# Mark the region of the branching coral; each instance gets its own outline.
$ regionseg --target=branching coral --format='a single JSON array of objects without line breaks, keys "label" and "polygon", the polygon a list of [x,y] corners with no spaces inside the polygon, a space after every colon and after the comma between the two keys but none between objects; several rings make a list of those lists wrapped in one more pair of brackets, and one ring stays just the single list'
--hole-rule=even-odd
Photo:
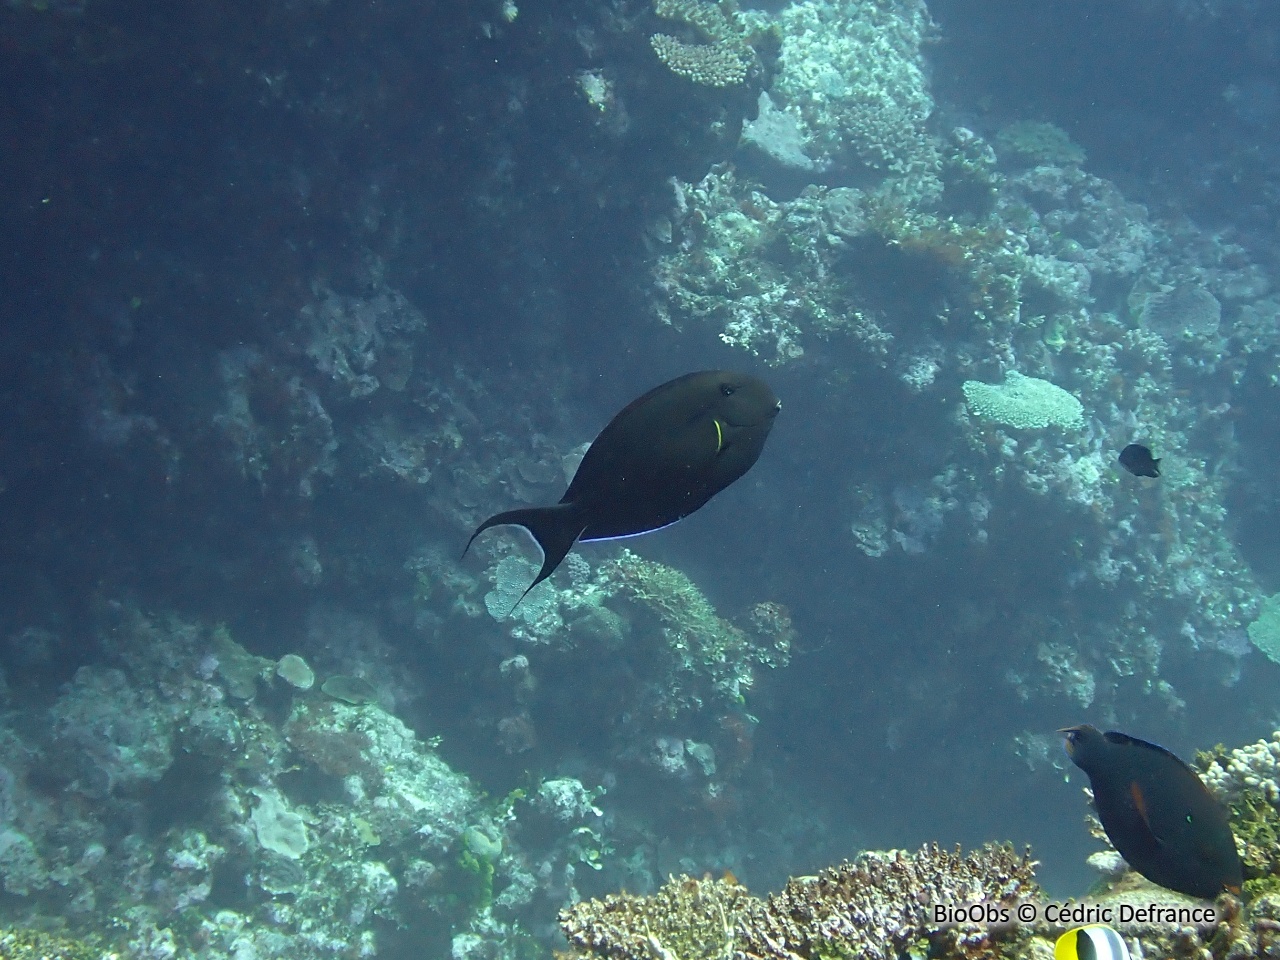
[{"label": "branching coral", "polygon": [[653,896],[615,895],[578,904],[560,914],[561,927],[571,944],[587,954],[624,960],[699,960],[703,958],[777,958],[860,957],[876,960],[898,956],[918,939],[935,940],[940,948],[983,946],[976,941],[996,936],[997,931],[963,927],[939,929],[929,922],[933,904],[962,904],[982,901],[1007,906],[1039,894],[1031,858],[1006,846],[988,845],[967,855],[929,845],[914,853],[869,853],[811,877],[793,878],[783,890],[766,901],[751,896],[735,880],[673,878]]},{"label": "branching coral", "polygon": [[749,62],[739,49],[727,44],[689,44],[667,34],[656,34],[651,37],[651,45],[660,60],[676,74],[703,85],[714,87],[727,87],[742,83],[746,78]]},{"label": "branching coral", "polygon": [[1280,731],[1276,731],[1271,738],[1230,751],[1220,745],[1212,750],[1197,754],[1196,762],[1208,787],[1230,807],[1232,826],[1245,868],[1245,893],[1248,898],[1280,894],[1280,799]]},{"label": "branching coral", "polygon": [[1230,804],[1239,800],[1247,791],[1259,794],[1271,804],[1280,804],[1280,731],[1275,731],[1269,740],[1263,740],[1229,751],[1222,747],[1197,755],[1197,765],[1202,769],[1204,782],[1220,799]]},{"label": "branching coral", "polygon": [[710,603],[689,578],[678,570],[645,560],[627,550],[619,558],[602,568],[605,576],[642,607],[653,613],[659,622],[674,664],[672,682],[668,684],[672,708],[686,700],[696,706],[705,696],[698,688],[703,678],[709,679],[717,697],[739,702],[752,683],[754,666],[783,666],[788,662],[792,631],[786,609],[776,604],[756,608],[748,632],[721,618]]},{"label": "branching coral", "polygon": [[601,900],[583,901],[561,912],[560,925],[571,944],[591,955],[629,960],[636,957],[646,960],[726,960],[735,953],[738,927],[750,913],[762,909],[762,903],[732,878],[695,880],[687,875],[673,878],[652,896],[610,895]]},{"label": "branching coral", "polygon": [[[933,904],[960,905],[984,901],[1009,907],[1039,894],[1029,853],[1017,854],[1011,847],[990,844],[968,854],[944,850],[935,844],[925,846],[912,855],[899,851],[864,854],[854,861],[826,869],[814,877],[794,878],[743,926],[743,954],[782,959],[839,956],[884,960],[901,955],[916,939],[939,939],[939,946],[954,946],[957,937],[972,938],[976,930],[962,927],[939,930],[930,922]],[[987,938],[997,935],[993,927],[982,931]]]},{"label": "branching coral", "polygon": [[706,0],[656,0],[654,10],[660,16],[695,28],[709,41],[704,43],[689,43],[669,34],[658,33],[651,36],[651,45],[658,58],[675,73],[699,84],[714,87],[726,87],[738,85],[746,79],[754,58],[751,48],[717,5]]}]

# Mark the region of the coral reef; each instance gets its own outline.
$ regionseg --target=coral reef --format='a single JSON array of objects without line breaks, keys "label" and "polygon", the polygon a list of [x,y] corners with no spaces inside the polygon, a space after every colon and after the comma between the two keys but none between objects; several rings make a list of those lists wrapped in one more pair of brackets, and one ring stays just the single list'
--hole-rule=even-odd
[{"label": "coral reef", "polygon": [[[970,837],[1046,830],[1017,798],[1058,777],[1049,717],[1084,707],[1120,727],[1156,712],[1173,738],[1214,723],[1275,727],[1276,611],[1274,385],[1280,383],[1274,138],[1241,136],[1276,126],[1267,24],[1257,0],[1134,0],[1176,36],[1189,12],[1239,15],[1240,69],[1180,111],[1072,114],[1068,98],[979,99],[958,67],[973,36],[934,24],[923,0],[559,3],[245,5],[232,16],[134,17],[126,5],[10,0],[4,51],[13,109],[7,110],[10,311],[2,497],[8,553],[0,650],[0,913],[17,928],[104,932],[130,960],[421,955],[514,960],[565,903],[609,890],[655,891],[664,876],[730,868],[776,890],[788,870],[895,836],[930,837],[938,807],[963,805]],[[729,511],[627,550],[592,544],[516,606],[535,569],[517,544],[495,536],[458,563],[464,533],[498,508],[554,501],[624,380],[715,351],[759,357],[785,388],[789,438]],[[918,907],[975,872],[1032,887],[1027,862],[995,847],[965,857],[931,847],[914,854],[869,854],[757,901],[732,880],[675,880],[652,897],[621,897],[597,926],[575,907],[581,950],[681,960],[697,956],[1047,956],[1046,931],[929,930]],[[1147,955],[1223,960],[1278,955],[1276,737],[1209,761],[1205,778],[1230,804],[1249,870],[1243,910],[1227,900],[1220,930],[1137,929]],[[1158,483],[1118,470],[1114,454],[1135,439],[1165,458]],[[1110,897],[1155,897],[1107,855]],[[991,744],[956,762],[957,734],[978,724]],[[1125,168],[1119,147],[1162,158],[1155,176]],[[1120,53],[1140,70],[1167,36]],[[1175,126],[1195,114],[1214,126],[1208,138]],[[1001,760],[1030,782],[1000,782]]]},{"label": "coral reef", "polygon": [[[130,945],[128,956],[286,956],[308,960],[352,948],[365,957],[377,952],[376,928],[428,906],[435,919],[425,926],[438,938],[449,929],[480,939],[515,936],[513,917],[534,896],[518,844],[511,842],[468,779],[446,766],[433,747],[379,706],[347,704],[266,673],[254,680],[220,672],[220,657],[239,649],[224,626],[209,630],[177,620],[155,621],[130,611],[112,631],[117,668],[83,667],[50,711],[47,730],[27,741],[9,732],[0,759],[0,804],[4,809],[0,878],[8,894],[30,911],[62,914],[80,930],[111,931],[112,939]],[[452,892],[477,870],[483,865],[483,890],[463,901]],[[32,758],[58,758],[57,773],[39,774]]]},{"label": "coral reef", "polygon": [[812,876],[791,879],[783,890],[761,901],[733,879],[673,877],[654,895],[616,894],[576,904],[560,913],[560,926],[575,956],[634,960],[716,958],[797,960],[836,957],[887,958],[923,955],[939,958],[1052,957],[1055,937],[1084,918],[1102,919],[1124,935],[1135,955],[1221,960],[1271,957],[1280,932],[1280,901],[1272,874],[1279,851],[1274,808],[1267,829],[1246,832],[1252,822],[1236,809],[1232,814],[1254,874],[1264,856],[1268,881],[1248,880],[1244,901],[1225,893],[1212,907],[1153,885],[1120,866],[1084,900],[1055,903],[1038,887],[1029,853],[1019,856],[1009,846],[988,845],[967,855],[928,845],[916,852],[872,852]]},{"label": "coral reef", "polygon": [[4,960],[115,960],[117,953],[91,943],[33,930],[0,929],[0,957]]},{"label": "coral reef", "polygon": [[967,854],[930,845],[910,854],[899,851],[863,854],[855,861],[821,871],[816,877],[793,879],[781,893],[771,896],[744,932],[744,954],[788,960],[792,957],[859,956],[882,960],[898,956],[921,939],[932,940],[932,949],[953,953],[992,949],[987,941],[1000,937],[999,926],[938,928],[932,914],[935,905],[954,906],[976,903],[1007,909],[1040,895],[1029,853],[1017,854],[1011,847],[991,845]]},{"label": "coral reef", "polygon": [[[1185,702],[1161,670],[1161,662],[1225,653],[1224,682],[1237,683],[1244,668],[1238,651],[1222,642],[1258,619],[1262,593],[1227,521],[1233,480],[1222,465],[1240,461],[1230,389],[1252,356],[1268,356],[1280,343],[1264,303],[1269,281],[1242,249],[1183,220],[1160,220],[1082,166],[1083,157],[1052,128],[1014,126],[992,146],[964,127],[933,141],[940,194],[911,195],[892,177],[858,188],[810,185],[784,200],[730,168],[715,169],[697,184],[675,184],[672,244],[655,263],[654,313],[677,329],[704,326],[722,340],[780,366],[837,362],[826,378],[835,393],[847,383],[874,383],[889,405],[921,399],[971,413],[921,430],[947,467],[933,476],[851,478],[846,499],[852,547],[869,557],[889,557],[892,545],[923,559],[959,536],[981,546],[1020,489],[1042,500],[1052,521],[1073,527],[1074,566],[1059,583],[1064,606],[1087,594],[1094,614],[1086,623],[1053,616],[1043,650],[1073,650],[1067,669],[1029,647],[1006,674],[1020,697],[1056,696],[1069,673],[1071,696],[1108,708],[1121,687],[1140,682],[1143,692],[1175,707]],[[1116,472],[1114,452],[1138,438],[1169,458],[1158,503]],[[993,405],[1016,384],[1050,383],[1057,413],[1030,413],[1030,404]],[[801,126],[793,140],[815,159],[811,131]],[[769,102],[792,113],[798,107],[774,86]]]},{"label": "coral reef", "polygon": [[1280,663],[1280,593],[1263,600],[1260,605],[1257,618],[1248,625],[1248,636],[1253,645],[1273,661]]},{"label": "coral reef", "polygon": [[984,419],[1021,429],[1042,429],[1051,425],[1067,428],[1079,428],[1083,426],[1083,407],[1075,397],[1056,385],[1044,380],[1028,377],[1010,369],[1003,385],[991,385],[976,381],[967,381],[961,386],[968,406],[972,413]]},{"label": "coral reef", "polygon": [[1086,158],[1085,150],[1071,140],[1067,133],[1053,124],[1039,121],[1020,121],[1003,126],[996,135],[993,143],[1002,156],[1014,156],[1033,166],[1045,165],[1058,167],[1083,165]]},{"label": "coral reef", "polygon": [[1029,854],[1018,855],[1010,848],[991,845],[965,855],[930,845],[916,852],[869,853],[813,876],[792,879],[784,890],[763,901],[749,895],[731,876],[720,880],[675,877],[652,896],[615,895],[574,905],[560,914],[561,928],[570,943],[586,955],[616,958],[677,958],[774,957],[784,960],[837,956],[887,960],[926,939],[942,955],[985,949],[1000,933],[972,926],[942,928],[931,919],[934,905],[955,906],[979,902],[1006,909],[1039,895]]},{"label": "coral reef", "polygon": [[643,897],[625,894],[607,896],[603,900],[583,901],[560,913],[560,926],[570,943],[588,955],[616,958],[679,958],[683,960],[709,960],[731,956],[738,946],[739,926],[760,903],[732,878],[698,880],[684,875],[671,879],[654,894]]},{"label": "coral reef", "polygon": [[505,556],[490,569],[495,587],[483,596],[485,609],[494,620],[504,623],[512,638],[536,645],[614,647],[628,637],[632,643],[653,643],[663,675],[653,678],[660,698],[645,711],[672,717],[712,703],[742,703],[760,668],[775,669],[787,664],[794,632],[785,608],[776,603],[760,602],[749,613],[744,627],[723,619],[694,583],[679,570],[644,559],[626,548],[615,557],[593,568],[582,556],[570,555],[565,562],[569,582],[564,588],[546,580],[515,605],[536,571],[538,565],[515,554]]},{"label": "coral reef", "polygon": [[[1212,337],[1219,333],[1221,321],[1221,303],[1209,290],[1197,282],[1174,287],[1170,290],[1146,293],[1138,310],[1139,323],[1163,337],[1167,342],[1176,343],[1182,340],[1194,341]],[[1131,306],[1136,296],[1130,295]]]},{"label": "coral reef", "polygon": [[899,175],[917,195],[928,195],[938,162],[937,149],[924,126],[934,108],[927,84],[921,47],[933,27],[924,4],[915,0],[882,4],[869,0],[806,0],[783,7],[776,19],[783,38],[778,74],[770,89],[779,102],[797,110],[811,147],[810,155],[818,169],[867,167]]},{"label": "coral reef", "polygon": [[659,33],[652,35],[650,42],[655,54],[673,72],[696,83],[712,87],[728,87],[740,84],[745,80],[754,61],[754,54],[744,37],[742,27],[734,25],[718,5],[710,0],[655,0],[654,9],[658,16],[695,28],[705,37],[706,42],[689,43],[669,34]]},{"label": "coral reef", "polygon": [[777,605],[759,604],[752,612],[751,629],[744,630],[722,619],[689,578],[677,570],[646,560],[625,550],[617,560],[604,566],[603,575],[615,583],[621,592],[657,618],[670,660],[670,674],[665,683],[670,695],[668,710],[700,706],[708,699],[741,703],[753,682],[757,667],[778,668],[788,663],[793,632],[786,612]]},{"label": "coral reef", "polygon": [[306,351],[319,372],[334,380],[354,399],[367,396],[382,387],[398,393],[406,388],[414,366],[414,340],[427,328],[425,319],[400,292],[389,289],[380,289],[363,298],[346,297],[329,290],[319,290],[314,302],[303,307],[299,314],[299,324],[308,340]]}]

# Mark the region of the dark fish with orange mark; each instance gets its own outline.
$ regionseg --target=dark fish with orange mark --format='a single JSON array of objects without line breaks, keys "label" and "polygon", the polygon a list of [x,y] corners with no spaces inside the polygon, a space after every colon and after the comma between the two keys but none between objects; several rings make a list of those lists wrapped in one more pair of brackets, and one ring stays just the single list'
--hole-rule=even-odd
[{"label": "dark fish with orange mark", "polygon": [[1150,449],[1144,445],[1133,443],[1126,446],[1119,455],[1118,462],[1133,475],[1155,478],[1160,476],[1159,466],[1161,458],[1154,458]]},{"label": "dark fish with orange mark", "polygon": [[1209,792],[1197,774],[1177,756],[1160,746],[1114,731],[1102,733],[1089,724],[1059,730],[1066,735],[1065,748],[1070,759],[1088,775],[1098,814],[1108,839],[1130,866],[1153,883],[1194,897],[1212,899],[1225,890],[1239,894],[1243,882],[1242,867],[1225,808]]},{"label": "dark fish with orange mark", "polygon": [[656,387],[629,404],[608,423],[587,450],[565,495],[556,506],[515,509],[492,516],[477,528],[466,548],[486,529],[509,523],[525,527],[540,545],[545,559],[537,576],[525,593],[550,576],[576,542],[623,538],[657,530],[690,515],[748,471],[758,459],[781,404],[768,385],[755,376],[727,371],[704,371],[685,375]]}]

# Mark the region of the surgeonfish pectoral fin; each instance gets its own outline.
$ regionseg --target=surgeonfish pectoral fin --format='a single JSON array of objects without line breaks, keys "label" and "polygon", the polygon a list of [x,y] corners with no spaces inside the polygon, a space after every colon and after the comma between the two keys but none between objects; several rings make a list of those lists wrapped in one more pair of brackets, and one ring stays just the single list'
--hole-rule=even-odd
[{"label": "surgeonfish pectoral fin", "polygon": [[1153,830],[1150,822],[1146,800],[1141,788],[1136,781],[1131,781],[1129,785],[1129,792],[1143,825],[1147,832],[1157,844],[1165,843]]},{"label": "surgeonfish pectoral fin", "polygon": [[1135,807],[1145,827],[1150,831],[1150,825],[1146,807],[1145,799],[1139,784],[1135,781],[1131,781],[1129,785],[1129,791]]}]

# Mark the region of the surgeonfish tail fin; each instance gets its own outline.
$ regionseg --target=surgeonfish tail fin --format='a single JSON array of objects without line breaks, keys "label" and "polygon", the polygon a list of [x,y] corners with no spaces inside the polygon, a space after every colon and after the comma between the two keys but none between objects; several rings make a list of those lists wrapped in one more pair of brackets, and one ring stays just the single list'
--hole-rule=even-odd
[{"label": "surgeonfish tail fin", "polygon": [[497,514],[483,522],[472,536],[463,552],[464,558],[471,545],[479,534],[492,527],[502,525],[516,525],[524,527],[533,537],[543,552],[543,563],[537,576],[521,596],[520,601],[536,586],[549,577],[563,560],[585,528],[572,504],[559,504],[554,506],[516,509]]}]

